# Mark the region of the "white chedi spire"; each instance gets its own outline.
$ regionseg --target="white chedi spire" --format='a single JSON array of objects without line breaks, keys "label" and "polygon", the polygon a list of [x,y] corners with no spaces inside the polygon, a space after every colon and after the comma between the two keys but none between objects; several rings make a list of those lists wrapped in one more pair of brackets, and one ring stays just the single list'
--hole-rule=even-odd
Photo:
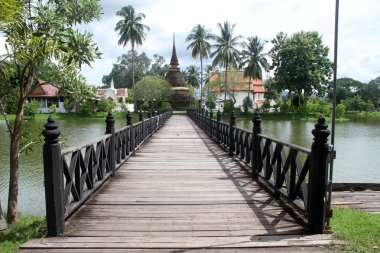
[{"label": "white chedi spire", "polygon": [[115,90],[114,86],[114,82],[112,78],[110,85],[110,89],[113,90]]}]

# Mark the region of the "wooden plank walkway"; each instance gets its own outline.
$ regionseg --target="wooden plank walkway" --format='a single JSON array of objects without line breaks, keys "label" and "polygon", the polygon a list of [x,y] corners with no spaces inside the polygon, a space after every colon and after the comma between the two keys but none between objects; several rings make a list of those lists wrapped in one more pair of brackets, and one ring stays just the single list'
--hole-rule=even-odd
[{"label": "wooden plank walkway", "polygon": [[142,146],[117,172],[115,177],[110,179],[95,195],[95,196],[67,221],[65,237],[34,239],[21,246],[21,252],[203,252],[268,252],[268,247],[270,252],[327,252],[332,240],[330,235],[307,235],[302,222],[284,209],[262,188],[261,184],[251,179],[243,165],[231,158],[212,141],[186,117],[173,115],[171,119]]}]

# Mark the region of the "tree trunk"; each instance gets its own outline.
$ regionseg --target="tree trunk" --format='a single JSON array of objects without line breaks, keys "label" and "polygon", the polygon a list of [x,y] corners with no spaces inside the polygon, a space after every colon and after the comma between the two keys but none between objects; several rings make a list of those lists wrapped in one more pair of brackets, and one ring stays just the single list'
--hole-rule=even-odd
[{"label": "tree trunk", "polygon": [[225,81],[224,86],[225,92],[224,101],[226,101],[227,93],[227,72],[228,60],[226,60],[225,69]]},{"label": "tree trunk", "polygon": [[201,66],[201,81],[200,85],[201,97],[201,102],[203,98],[203,65],[202,56],[200,56]]},{"label": "tree trunk", "polygon": [[132,83],[133,95],[134,107],[134,111],[137,111],[137,102],[135,98],[135,77],[134,60],[134,45],[132,42]]},{"label": "tree trunk", "polygon": [[18,203],[19,169],[19,156],[21,136],[21,126],[23,118],[24,109],[25,101],[22,97],[20,99],[14,124],[13,132],[11,136],[10,157],[10,174],[9,183],[8,202],[7,219],[9,224],[14,224],[18,222],[18,213],[17,215],[18,207]]}]

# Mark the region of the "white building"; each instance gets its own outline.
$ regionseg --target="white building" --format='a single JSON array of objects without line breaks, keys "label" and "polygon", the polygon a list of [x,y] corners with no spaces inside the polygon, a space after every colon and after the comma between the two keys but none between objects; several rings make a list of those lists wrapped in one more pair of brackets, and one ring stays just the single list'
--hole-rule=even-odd
[{"label": "white building", "polygon": [[51,83],[40,80],[37,81],[38,86],[34,89],[28,97],[28,101],[35,100],[39,101],[40,105],[39,110],[40,113],[49,113],[53,112],[53,107],[51,106],[55,105],[55,112],[60,113],[67,113],[67,112],[64,106],[64,97],[62,93],[60,92],[59,88],[51,84]]},{"label": "white building", "polygon": [[[232,99],[232,97],[236,100],[235,107],[242,107],[244,98],[249,95],[253,102],[253,108],[260,108],[265,100],[264,96],[265,92],[262,80],[258,79],[251,79],[251,81],[249,77],[244,77],[244,71],[236,70],[231,71],[227,71],[227,99]],[[212,92],[217,94],[219,105],[224,99],[224,80],[225,72],[221,71],[220,73],[213,73],[210,78],[210,82],[216,82],[220,85],[214,87]]]},{"label": "white building", "polygon": [[126,102],[126,98],[128,97],[128,91],[126,88],[116,89],[114,87],[114,83],[112,79],[110,86],[110,88],[106,89],[98,89],[97,97],[104,97],[109,100],[113,101],[115,104],[115,106],[114,110],[117,111],[121,111],[123,110],[122,105],[123,103],[126,107],[126,109],[132,112],[134,111],[133,104],[130,104]]}]

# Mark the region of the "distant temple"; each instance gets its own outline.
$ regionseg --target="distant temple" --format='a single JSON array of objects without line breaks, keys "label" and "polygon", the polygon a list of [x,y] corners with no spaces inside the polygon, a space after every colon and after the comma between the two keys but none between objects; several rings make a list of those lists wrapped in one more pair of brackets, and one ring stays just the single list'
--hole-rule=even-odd
[{"label": "distant temple", "polygon": [[179,65],[179,64],[176,52],[175,42],[175,38],[173,36],[173,47],[172,54],[169,71],[168,72],[165,77],[171,86],[173,91],[172,98],[171,96],[170,102],[174,110],[175,109],[185,109],[189,106],[191,96],[190,95],[189,90],[185,85],[185,80],[180,70]]}]

